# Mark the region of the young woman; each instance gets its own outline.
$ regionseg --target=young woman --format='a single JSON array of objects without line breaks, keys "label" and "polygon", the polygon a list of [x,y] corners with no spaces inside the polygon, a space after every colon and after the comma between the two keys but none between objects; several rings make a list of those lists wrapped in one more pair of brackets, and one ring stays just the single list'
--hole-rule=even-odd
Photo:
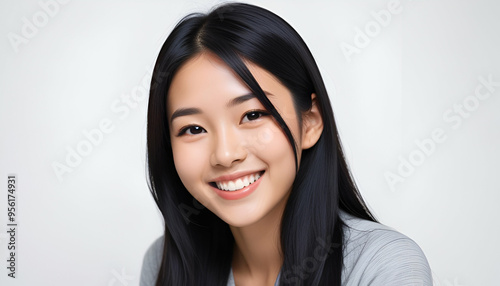
[{"label": "young woman", "polygon": [[432,285],[430,270],[424,254],[411,239],[377,222],[367,208],[349,173],[339,139],[329,99],[317,66],[308,48],[296,31],[278,16],[264,9],[246,4],[224,4],[206,15],[198,14],[190,15],[181,20],[168,37],[161,50],[155,66],[149,101],[147,139],[150,188],[165,221],[165,234],[151,246],[145,255],[140,285]]}]

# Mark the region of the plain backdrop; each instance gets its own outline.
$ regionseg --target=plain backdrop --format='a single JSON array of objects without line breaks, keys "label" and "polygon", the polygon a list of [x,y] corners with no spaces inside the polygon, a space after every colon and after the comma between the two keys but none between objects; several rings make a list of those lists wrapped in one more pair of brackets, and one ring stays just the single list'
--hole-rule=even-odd
[{"label": "plain backdrop", "polygon": [[[143,255],[150,243],[162,234],[162,219],[147,188],[145,161],[147,93],[152,67],[162,44],[173,27],[183,16],[191,12],[206,12],[219,1],[24,1],[2,0],[0,6],[0,285],[138,285]],[[367,1],[266,1],[248,1],[269,9],[284,18],[302,35],[316,59],[327,85],[347,157],[362,194],[379,220],[414,239],[425,252],[433,272],[435,285],[497,285],[500,251],[499,207],[500,133],[500,4],[496,1],[391,1],[387,0]],[[16,279],[7,277],[7,174],[17,174],[17,258]]]}]

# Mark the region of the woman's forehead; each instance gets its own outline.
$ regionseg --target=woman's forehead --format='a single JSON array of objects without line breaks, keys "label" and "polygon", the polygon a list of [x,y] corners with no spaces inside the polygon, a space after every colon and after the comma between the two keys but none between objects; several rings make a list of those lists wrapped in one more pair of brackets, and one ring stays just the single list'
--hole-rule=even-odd
[{"label": "woman's forehead", "polygon": [[[219,95],[241,95],[251,92],[246,83],[221,59],[217,56],[211,53],[202,53],[185,62],[174,76],[169,88],[168,105],[174,105],[180,102],[194,100],[204,97],[209,96],[213,97]],[[268,71],[249,61],[243,61],[262,89],[269,94],[274,94],[289,93],[289,90],[284,86]]]},{"label": "woman's forehead", "polygon": [[176,105],[185,102],[194,102],[208,97],[214,99],[221,97],[225,97],[234,94],[245,94],[251,91],[240,78],[219,58],[209,54],[202,54],[191,59],[182,66],[175,75],[169,88],[168,101],[168,105]]}]

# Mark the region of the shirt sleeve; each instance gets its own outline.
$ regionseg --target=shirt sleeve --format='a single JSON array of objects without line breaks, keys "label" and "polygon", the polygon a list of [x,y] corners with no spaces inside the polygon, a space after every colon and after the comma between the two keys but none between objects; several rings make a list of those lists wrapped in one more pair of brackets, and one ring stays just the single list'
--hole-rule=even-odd
[{"label": "shirt sleeve", "polygon": [[432,274],[427,260],[424,254],[418,245],[413,240],[403,235],[397,237],[381,246],[372,257],[362,276],[367,285],[404,286],[425,286],[432,285]]},{"label": "shirt sleeve", "polygon": [[141,273],[140,280],[140,286],[154,286],[156,283],[158,273],[161,263],[163,248],[163,242],[164,240],[162,236],[152,243],[146,252],[144,256]]}]

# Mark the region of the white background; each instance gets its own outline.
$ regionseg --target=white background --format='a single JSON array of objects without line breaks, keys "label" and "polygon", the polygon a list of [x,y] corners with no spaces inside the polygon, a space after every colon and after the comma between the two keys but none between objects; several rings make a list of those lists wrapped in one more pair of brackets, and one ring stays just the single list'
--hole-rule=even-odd
[{"label": "white background", "polygon": [[[146,185],[145,152],[147,99],[141,82],[150,80],[152,66],[163,42],[177,21],[189,12],[206,11],[218,1],[49,1],[24,1],[2,0],[0,6],[0,221],[0,285],[138,285],[143,254],[151,242],[162,233],[162,220]],[[500,5],[495,1],[402,1],[389,21],[378,23],[374,14],[387,9],[389,1],[275,1],[251,1],[275,12],[297,29],[311,49],[321,69],[328,88],[349,162],[362,194],[380,221],[413,238],[425,252],[432,269],[436,285],[498,285],[497,272],[500,268],[499,189],[500,151],[500,86],[493,87],[489,98],[478,100],[475,93],[481,77],[500,83]],[[16,279],[7,278],[7,176],[10,172],[17,174],[18,257]],[[102,120],[110,122],[112,130],[104,135],[79,162],[73,161],[72,173],[62,173],[60,181],[53,169],[53,164],[65,164],[70,151],[89,144],[83,132],[97,129]],[[388,171],[397,176],[402,159],[415,168],[392,187],[385,177]],[[414,141],[427,142],[437,128],[446,139],[424,154]],[[459,104],[467,104],[459,126],[442,117],[445,113],[456,116],[452,108]],[[136,93],[135,107],[125,107],[122,97],[129,97]],[[340,47],[349,45],[358,50],[348,57]],[[359,44],[360,33],[370,33],[363,46]],[[25,38],[24,42],[11,42],[15,36]],[[123,108],[119,112],[113,111],[112,106]],[[47,10],[42,3],[53,3]]]}]

